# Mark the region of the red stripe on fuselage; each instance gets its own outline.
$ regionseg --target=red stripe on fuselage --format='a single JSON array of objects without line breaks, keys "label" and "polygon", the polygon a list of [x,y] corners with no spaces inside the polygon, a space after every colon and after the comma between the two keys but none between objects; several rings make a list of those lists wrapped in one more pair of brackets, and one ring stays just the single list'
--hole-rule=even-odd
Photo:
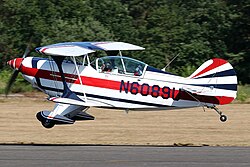
[{"label": "red stripe on fuselage", "polygon": [[[57,72],[39,69],[35,68],[31,68],[23,66],[22,67],[21,72],[26,75],[27,75],[39,78],[47,79],[51,80],[62,81],[61,77],[59,72]],[[76,80],[78,76],[77,75],[64,73],[66,80],[66,82],[70,83],[74,83]]]},{"label": "red stripe on fuselage", "polygon": [[[197,99],[201,102],[216,104],[227,104],[233,101],[234,99],[233,97],[221,96],[208,96],[192,94],[192,96],[189,94],[183,91],[177,90],[170,89],[170,94],[169,98],[173,98],[175,100],[183,100],[198,101],[195,99]],[[104,79],[89,77],[85,76],[81,76],[82,81],[84,85],[96,87],[103,88],[111,89],[120,91],[120,89],[121,81],[116,81]],[[58,72],[53,72],[51,71],[34,68],[30,68],[28,67],[22,66],[21,71],[23,74],[35,77],[40,78],[51,80],[61,81],[60,73]],[[66,82],[70,83],[79,84],[80,84],[80,81],[77,75],[73,74],[64,73],[64,74],[66,78]],[[161,87],[159,92],[159,96],[163,96],[162,89]],[[131,88],[131,84],[133,83],[129,83],[128,86],[128,90],[132,89]],[[151,88],[148,93],[150,95],[152,92],[152,86],[150,86]],[[141,85],[139,85],[137,89],[141,90]],[[142,90],[144,95],[145,94],[147,90]]]}]

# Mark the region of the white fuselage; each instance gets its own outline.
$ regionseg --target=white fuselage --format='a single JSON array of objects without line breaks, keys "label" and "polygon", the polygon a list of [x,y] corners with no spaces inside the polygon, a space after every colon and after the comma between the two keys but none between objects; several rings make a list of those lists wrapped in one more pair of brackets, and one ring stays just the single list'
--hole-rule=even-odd
[{"label": "white fuselage", "polygon": [[[142,75],[138,76],[131,74],[124,74],[109,72],[101,72],[90,65],[77,65],[77,68],[74,63],[64,61],[62,66],[68,86],[72,92],[74,92],[90,106],[103,107],[118,108],[135,109],[179,107],[188,107],[207,106],[217,104],[223,104],[218,97],[230,97],[233,91],[222,89],[217,89],[214,85],[220,84],[216,77],[211,79],[212,78],[193,79],[181,77],[164,72],[158,71],[153,68],[145,67]],[[55,62],[47,59],[28,57],[23,60],[22,64],[23,66],[21,70],[23,77],[33,85],[52,97],[57,97],[62,95],[63,90],[63,86],[57,66]],[[230,76],[224,78],[224,82],[231,79]]]}]

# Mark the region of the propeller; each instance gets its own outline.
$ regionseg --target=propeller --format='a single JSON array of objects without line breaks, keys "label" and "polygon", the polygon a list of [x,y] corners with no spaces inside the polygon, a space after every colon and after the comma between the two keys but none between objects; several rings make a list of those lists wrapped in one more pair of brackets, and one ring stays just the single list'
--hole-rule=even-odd
[{"label": "propeller", "polygon": [[[15,81],[17,77],[19,72],[19,68],[15,68],[15,66],[12,74],[5,89],[5,94],[6,98],[9,93],[10,91],[10,89]],[[29,44],[26,48],[24,53],[22,57],[23,58],[28,57],[26,56],[30,53]]]}]

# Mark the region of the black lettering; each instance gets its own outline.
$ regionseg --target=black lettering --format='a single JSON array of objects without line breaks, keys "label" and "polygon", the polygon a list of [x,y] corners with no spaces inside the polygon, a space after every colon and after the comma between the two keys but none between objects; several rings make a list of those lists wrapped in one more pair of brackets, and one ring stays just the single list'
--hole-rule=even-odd
[{"label": "black lettering", "polygon": [[149,85],[144,83],[144,84],[141,85],[141,92],[140,92],[142,96],[147,96],[149,93],[150,86]]},{"label": "black lettering", "polygon": [[173,86],[172,93],[172,99],[175,99],[175,88]]},{"label": "black lettering", "polygon": [[168,99],[170,96],[170,88],[165,86],[162,88],[162,93],[161,97],[164,99]]},{"label": "black lettering", "polygon": [[129,84],[129,80],[126,85],[125,83],[122,79],[120,86],[120,92],[125,91],[125,93],[128,93]]},{"label": "black lettering", "polygon": [[135,82],[134,81],[131,85],[131,86],[130,90],[131,94],[135,94],[135,95],[139,92],[138,87],[139,87],[139,83]]},{"label": "black lettering", "polygon": [[153,85],[152,87],[151,96],[157,98],[159,96],[160,88],[158,85]]}]

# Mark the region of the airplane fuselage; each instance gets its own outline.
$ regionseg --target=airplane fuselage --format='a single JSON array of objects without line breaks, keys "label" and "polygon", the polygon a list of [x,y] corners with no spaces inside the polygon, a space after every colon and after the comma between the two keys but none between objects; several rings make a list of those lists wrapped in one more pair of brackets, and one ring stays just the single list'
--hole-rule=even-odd
[{"label": "airplane fuselage", "polygon": [[[231,102],[234,98],[225,96],[229,90],[218,89],[219,87],[217,79],[215,77],[211,82],[211,78],[193,79],[181,77],[165,72],[158,70],[147,65],[144,70],[142,75],[138,76],[131,74],[124,74],[108,72],[101,72],[97,70],[90,65],[76,65],[79,71],[80,77],[78,76],[75,64],[69,61],[63,61],[62,66],[68,87],[82,99],[92,106],[101,107],[123,108],[127,109],[154,108],[183,107],[193,107],[218,104],[225,104]],[[27,57],[22,62],[22,66],[21,70],[23,77],[33,85],[52,97],[60,97],[63,91],[63,86],[58,69],[54,61],[48,59],[33,57]],[[199,90],[203,91],[196,94],[190,94],[185,87],[189,89]],[[209,84],[204,84],[204,82],[208,82],[209,79]]]}]

